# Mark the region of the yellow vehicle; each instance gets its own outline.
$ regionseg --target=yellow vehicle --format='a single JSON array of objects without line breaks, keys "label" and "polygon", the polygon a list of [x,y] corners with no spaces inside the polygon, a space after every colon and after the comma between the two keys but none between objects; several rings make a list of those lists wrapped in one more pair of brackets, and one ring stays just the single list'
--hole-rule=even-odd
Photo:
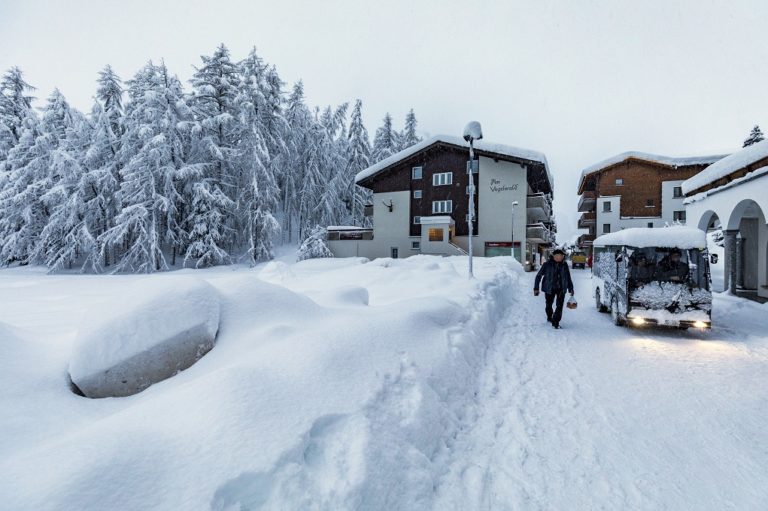
[{"label": "yellow vehicle", "polygon": [[575,269],[576,268],[580,268],[585,269],[587,261],[587,257],[585,253],[581,251],[573,251],[571,254],[571,267]]}]

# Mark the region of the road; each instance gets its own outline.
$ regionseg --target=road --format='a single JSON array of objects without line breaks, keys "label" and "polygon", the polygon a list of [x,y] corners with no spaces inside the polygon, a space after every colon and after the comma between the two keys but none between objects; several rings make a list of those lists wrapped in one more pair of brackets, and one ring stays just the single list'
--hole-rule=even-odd
[{"label": "road", "polygon": [[579,309],[565,311],[562,330],[553,330],[545,320],[543,297],[525,299],[510,309],[490,348],[470,417],[453,443],[449,470],[436,490],[436,509],[496,510],[511,509],[768,509],[768,321],[765,307],[727,297],[716,297],[712,332],[682,331],[658,328],[634,329],[614,327],[608,315],[596,312],[590,293],[588,270],[573,270]]}]

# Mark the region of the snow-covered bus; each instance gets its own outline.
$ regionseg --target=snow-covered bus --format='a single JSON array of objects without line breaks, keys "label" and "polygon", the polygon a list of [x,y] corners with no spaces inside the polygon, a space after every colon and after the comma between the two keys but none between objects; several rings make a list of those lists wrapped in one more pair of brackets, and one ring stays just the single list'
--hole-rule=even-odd
[{"label": "snow-covered bus", "polygon": [[712,303],[711,282],[705,232],[695,228],[679,226],[660,228],[631,228],[598,237],[593,244],[592,288],[597,309],[601,312],[610,312],[615,325],[640,326],[652,324],[671,326],[685,329],[692,327],[703,329],[711,329],[711,311]]}]

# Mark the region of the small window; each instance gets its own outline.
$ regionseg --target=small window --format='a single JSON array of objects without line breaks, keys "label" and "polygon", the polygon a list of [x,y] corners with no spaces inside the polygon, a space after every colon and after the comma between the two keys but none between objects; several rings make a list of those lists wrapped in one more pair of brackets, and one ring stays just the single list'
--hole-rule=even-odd
[{"label": "small window", "polygon": [[421,223],[420,220],[421,217],[419,216],[414,216],[413,219],[413,224],[417,224],[417,225]]},{"label": "small window", "polygon": [[609,224],[603,224],[603,234],[606,234],[611,232],[611,225]]},{"label": "small window", "polygon": [[673,197],[676,198],[681,198],[683,195],[682,190],[683,189],[679,186],[673,188]]},{"label": "small window", "polygon": [[673,220],[676,221],[685,222],[686,220],[686,211],[684,210],[673,211]]},{"label": "small window", "polygon": [[411,244],[411,249],[414,250],[420,250],[420,241],[412,241]]},{"label": "small window", "polygon": [[[471,173],[476,174],[479,172],[479,160],[473,160],[471,163],[471,168],[472,172]],[[466,174],[470,174],[470,161],[467,161],[466,166]]]},{"label": "small window", "polygon": [[624,185],[624,181],[623,178],[616,178],[615,181],[615,185],[618,186],[622,186]]},{"label": "small window", "polygon": [[430,228],[428,231],[428,238],[430,242],[442,242],[444,239],[444,229],[440,228]]},{"label": "small window", "polygon": [[437,186],[452,185],[452,172],[446,172],[444,173],[437,173],[433,175],[433,186]]},{"label": "small window", "polygon": [[413,193],[413,198],[416,199],[421,199],[422,197],[422,190],[414,190]]},{"label": "small window", "polygon": [[611,203],[610,201],[607,201],[603,202],[603,212],[610,212],[612,211],[611,207]]},{"label": "small window", "polygon": [[443,201],[432,201],[432,213],[452,213],[452,200],[445,200]]},{"label": "small window", "polygon": [[422,179],[422,168],[423,167],[419,166],[417,167],[413,167],[412,170],[412,179],[416,180],[417,179]]},{"label": "small window", "polygon": [[655,207],[655,199],[647,199],[646,202],[646,207],[650,208]]},{"label": "small window", "polygon": [[648,222],[647,227],[649,228],[653,228],[654,226],[653,222]]}]

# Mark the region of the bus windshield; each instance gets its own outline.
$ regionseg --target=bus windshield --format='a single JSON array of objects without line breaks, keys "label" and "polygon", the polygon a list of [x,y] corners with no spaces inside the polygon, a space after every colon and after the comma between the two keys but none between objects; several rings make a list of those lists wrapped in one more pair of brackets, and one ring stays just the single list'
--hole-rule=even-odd
[{"label": "bus windshield", "polygon": [[708,289],[709,285],[706,254],[699,249],[684,249],[650,247],[627,250],[630,254],[628,271],[630,280],[634,282],[635,286],[641,286],[650,282],[667,282],[684,283],[694,287]]}]

